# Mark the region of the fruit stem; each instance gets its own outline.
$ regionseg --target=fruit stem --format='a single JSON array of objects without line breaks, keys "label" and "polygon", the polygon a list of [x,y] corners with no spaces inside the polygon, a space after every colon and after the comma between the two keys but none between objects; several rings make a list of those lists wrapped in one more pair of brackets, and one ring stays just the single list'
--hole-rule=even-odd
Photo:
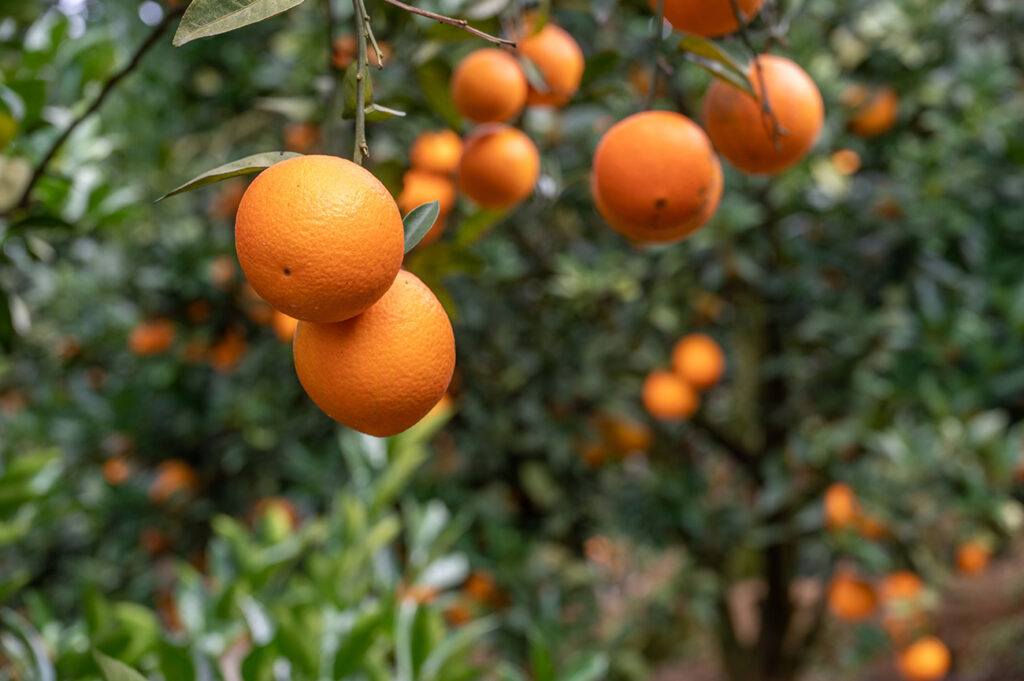
[{"label": "fruit stem", "polygon": [[758,53],[754,47],[747,32],[747,20],[740,9],[739,0],[729,0],[735,18],[738,26],[738,33],[743,44],[753,58],[756,76],[758,80],[759,91],[759,98],[763,114],[762,118],[767,131],[772,137],[773,143],[777,150],[781,145],[781,138],[787,134],[775,115],[770,104],[763,67]]},{"label": "fruit stem", "polygon": [[352,0],[357,33],[356,105],[355,110],[355,136],[353,154],[353,161],[361,166],[369,155],[365,126],[365,82],[368,77],[368,59],[367,55],[369,30],[369,21],[363,0]]},{"label": "fruit stem", "polygon": [[414,14],[428,18],[438,22],[460,28],[476,36],[484,39],[496,44],[512,47],[516,47],[516,42],[486,33],[470,25],[467,20],[459,18],[450,17],[416,7],[408,4],[400,0],[383,0],[394,6]]}]

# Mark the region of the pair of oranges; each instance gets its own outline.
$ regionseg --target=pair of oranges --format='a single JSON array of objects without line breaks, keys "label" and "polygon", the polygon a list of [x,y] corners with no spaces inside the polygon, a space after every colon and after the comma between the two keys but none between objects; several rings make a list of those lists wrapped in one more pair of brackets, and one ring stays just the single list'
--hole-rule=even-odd
[{"label": "pair of oranges", "polygon": [[697,333],[687,335],[678,341],[672,351],[672,370],[660,370],[650,373],[643,384],[642,399],[645,409],[656,419],[667,421],[683,420],[693,415],[700,406],[700,392],[713,386],[720,380],[725,370],[725,356],[720,346],[709,336]]},{"label": "pair of oranges", "polygon": [[292,346],[297,377],[308,395],[327,415],[352,428],[378,437],[396,434],[416,423],[443,397],[454,371],[455,345],[451,322],[437,298],[416,276],[400,269],[404,255],[404,229],[398,206],[385,187],[369,171],[343,158],[312,155],[289,158],[261,172],[246,189],[238,208],[235,231],[236,250],[243,272],[254,290],[282,314],[298,320]]}]

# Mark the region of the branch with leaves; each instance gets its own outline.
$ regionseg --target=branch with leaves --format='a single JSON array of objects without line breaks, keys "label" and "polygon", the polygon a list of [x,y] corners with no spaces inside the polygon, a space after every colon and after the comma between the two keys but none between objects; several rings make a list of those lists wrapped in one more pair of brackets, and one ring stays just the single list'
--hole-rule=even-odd
[{"label": "branch with leaves", "polygon": [[428,18],[438,22],[460,28],[476,36],[484,39],[496,44],[512,47],[516,47],[516,42],[511,40],[492,35],[476,28],[470,25],[467,20],[459,18],[454,18],[413,6],[399,0],[384,0],[389,4],[414,14]]}]

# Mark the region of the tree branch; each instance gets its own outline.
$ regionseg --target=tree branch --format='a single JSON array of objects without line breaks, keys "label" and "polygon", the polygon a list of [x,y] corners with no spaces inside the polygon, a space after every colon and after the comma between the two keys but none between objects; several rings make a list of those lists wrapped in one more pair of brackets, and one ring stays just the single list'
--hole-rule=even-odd
[{"label": "tree branch", "polygon": [[747,32],[747,22],[739,6],[739,0],[729,0],[733,13],[738,25],[738,32],[741,41],[753,58],[755,71],[760,91],[759,97],[763,114],[762,118],[767,131],[772,138],[775,148],[779,147],[781,138],[788,133],[781,125],[770,104],[763,67],[757,51],[753,45]]},{"label": "tree branch", "polygon": [[496,44],[512,47],[517,46],[515,41],[502,38],[489,34],[473,27],[464,19],[450,17],[416,7],[408,4],[400,0],[384,0],[389,4],[414,14],[428,18],[438,22],[460,28],[476,36],[484,39]]},{"label": "tree branch", "polygon": [[723,450],[755,481],[759,483],[762,481],[762,474],[756,457],[709,422],[698,413],[691,418],[688,425]]},{"label": "tree branch", "polygon": [[363,165],[365,158],[369,156],[369,152],[365,129],[365,81],[368,76],[367,44],[368,40],[369,25],[363,0],[352,0],[356,24],[358,53],[357,58],[356,83],[355,137],[353,155],[353,161],[358,164]]},{"label": "tree branch", "polygon": [[110,94],[122,80],[138,67],[145,55],[153,48],[175,20],[184,12],[184,5],[167,13],[161,21],[152,31],[138,48],[125,65],[105,82],[100,91],[89,107],[70,123],[51,145],[34,169],[30,179],[16,203],[8,212],[27,207],[36,184],[41,180],[50,164],[75,130],[87,119],[99,109]]}]

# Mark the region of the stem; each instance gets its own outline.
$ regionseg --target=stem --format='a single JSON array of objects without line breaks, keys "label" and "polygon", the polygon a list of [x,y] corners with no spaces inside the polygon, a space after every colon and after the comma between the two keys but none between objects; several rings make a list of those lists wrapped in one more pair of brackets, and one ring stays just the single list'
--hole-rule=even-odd
[{"label": "stem", "polygon": [[515,41],[502,38],[492,35],[470,26],[467,20],[463,19],[450,17],[416,7],[408,4],[400,0],[384,0],[388,3],[411,13],[431,19],[438,22],[460,28],[474,35],[499,45],[504,45],[512,47],[517,46]]},{"label": "stem", "polygon": [[356,82],[355,140],[354,142],[353,161],[362,166],[369,153],[365,128],[365,81],[368,77],[367,66],[368,61],[367,56],[368,20],[366,16],[365,7],[362,0],[352,0],[356,22],[358,54],[357,59]]},{"label": "stem", "polygon": [[51,145],[34,169],[30,179],[15,205],[7,213],[28,206],[32,191],[44,175],[49,165],[74,131],[87,119],[99,109],[110,94],[122,80],[138,67],[145,55],[153,48],[175,20],[184,12],[184,5],[167,13],[161,21],[152,31],[138,48],[125,65],[105,82],[100,91],[89,107],[70,123]]},{"label": "stem", "polygon": [[651,76],[649,88],[645,99],[644,110],[650,110],[655,102],[658,81],[661,69],[659,63],[664,24],[664,14],[665,0],[657,0],[655,18],[653,30],[651,50]]},{"label": "stem", "polygon": [[776,148],[780,147],[781,139],[787,133],[776,117],[770,104],[763,67],[760,61],[759,56],[748,35],[746,21],[739,6],[738,0],[729,0],[733,13],[738,25],[738,31],[741,41],[753,58],[756,76],[760,90],[759,98],[763,114],[762,118],[765,125],[766,130],[772,138]]}]

